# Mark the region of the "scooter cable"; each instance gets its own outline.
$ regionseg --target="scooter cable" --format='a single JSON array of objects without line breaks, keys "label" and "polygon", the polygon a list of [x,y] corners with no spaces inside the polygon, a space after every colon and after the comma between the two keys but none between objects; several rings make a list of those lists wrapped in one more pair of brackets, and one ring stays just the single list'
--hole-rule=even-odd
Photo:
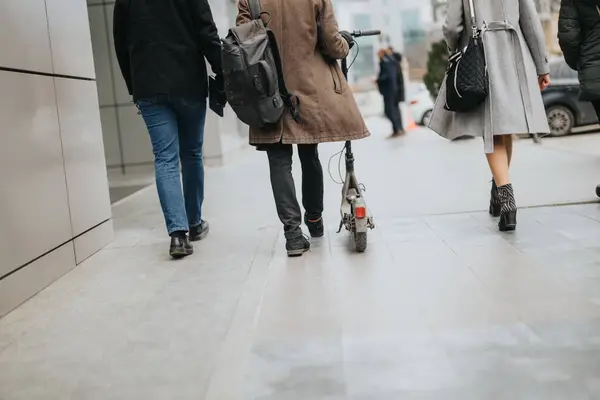
[{"label": "scooter cable", "polygon": [[[343,185],[345,182],[342,173],[341,169],[342,159],[345,149],[345,145],[343,149],[338,152],[337,152],[330,157],[328,163],[328,171],[330,179],[335,183],[339,185]],[[331,164],[333,160],[337,155],[338,157],[338,167],[339,181],[336,180],[333,175],[331,169]]]}]

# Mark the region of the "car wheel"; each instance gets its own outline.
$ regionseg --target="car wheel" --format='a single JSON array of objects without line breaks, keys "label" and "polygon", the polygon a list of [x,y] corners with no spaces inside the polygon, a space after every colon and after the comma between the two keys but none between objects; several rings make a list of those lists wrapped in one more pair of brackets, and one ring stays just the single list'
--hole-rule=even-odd
[{"label": "car wheel", "polygon": [[558,137],[563,136],[570,134],[572,129],[575,124],[575,118],[573,112],[568,108],[564,106],[557,105],[549,107],[546,111],[548,122],[550,129],[550,135],[554,137]]},{"label": "car wheel", "polygon": [[424,113],[424,114],[421,121],[421,125],[427,127],[429,124],[431,120],[431,115],[432,117],[433,110],[429,110]]}]

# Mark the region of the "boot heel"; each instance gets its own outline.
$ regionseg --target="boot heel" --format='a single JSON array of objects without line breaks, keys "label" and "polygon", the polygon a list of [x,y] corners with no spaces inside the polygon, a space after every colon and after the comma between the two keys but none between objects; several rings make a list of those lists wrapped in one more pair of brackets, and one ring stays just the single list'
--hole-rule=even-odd
[{"label": "boot heel", "polygon": [[500,214],[499,229],[502,232],[515,231],[517,223],[517,210],[515,210]]},{"label": "boot heel", "polygon": [[493,217],[498,218],[496,217],[500,217],[502,205],[498,194],[498,188],[496,184],[494,179],[492,179],[492,186],[490,194],[490,199],[489,214]]},{"label": "boot heel", "polygon": [[489,210],[489,214],[494,217],[500,217],[501,213],[501,204],[490,204]]}]

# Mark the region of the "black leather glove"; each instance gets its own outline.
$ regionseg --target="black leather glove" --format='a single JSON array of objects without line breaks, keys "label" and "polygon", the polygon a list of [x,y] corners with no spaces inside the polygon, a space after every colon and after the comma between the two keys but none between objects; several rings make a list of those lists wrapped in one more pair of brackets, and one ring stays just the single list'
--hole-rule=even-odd
[{"label": "black leather glove", "polygon": [[340,35],[348,42],[350,50],[351,49],[352,49],[355,43],[355,41],[350,32],[346,31],[340,31]]}]

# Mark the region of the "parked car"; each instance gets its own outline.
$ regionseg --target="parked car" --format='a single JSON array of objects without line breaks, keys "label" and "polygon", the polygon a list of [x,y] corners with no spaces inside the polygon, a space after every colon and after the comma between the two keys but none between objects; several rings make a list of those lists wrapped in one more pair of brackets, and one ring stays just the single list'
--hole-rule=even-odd
[{"label": "parked car", "polygon": [[579,84],[577,72],[570,69],[562,57],[550,60],[550,74],[552,83],[542,94],[543,99],[550,128],[551,136],[562,136],[570,134],[573,128],[590,125],[597,124],[598,120],[594,109],[591,103],[579,101]]},{"label": "parked car", "polygon": [[427,126],[432,114],[434,106],[434,102],[424,83],[418,83],[412,82],[408,84],[407,91],[408,94],[407,99],[407,103],[410,109],[412,116],[417,124]]}]

